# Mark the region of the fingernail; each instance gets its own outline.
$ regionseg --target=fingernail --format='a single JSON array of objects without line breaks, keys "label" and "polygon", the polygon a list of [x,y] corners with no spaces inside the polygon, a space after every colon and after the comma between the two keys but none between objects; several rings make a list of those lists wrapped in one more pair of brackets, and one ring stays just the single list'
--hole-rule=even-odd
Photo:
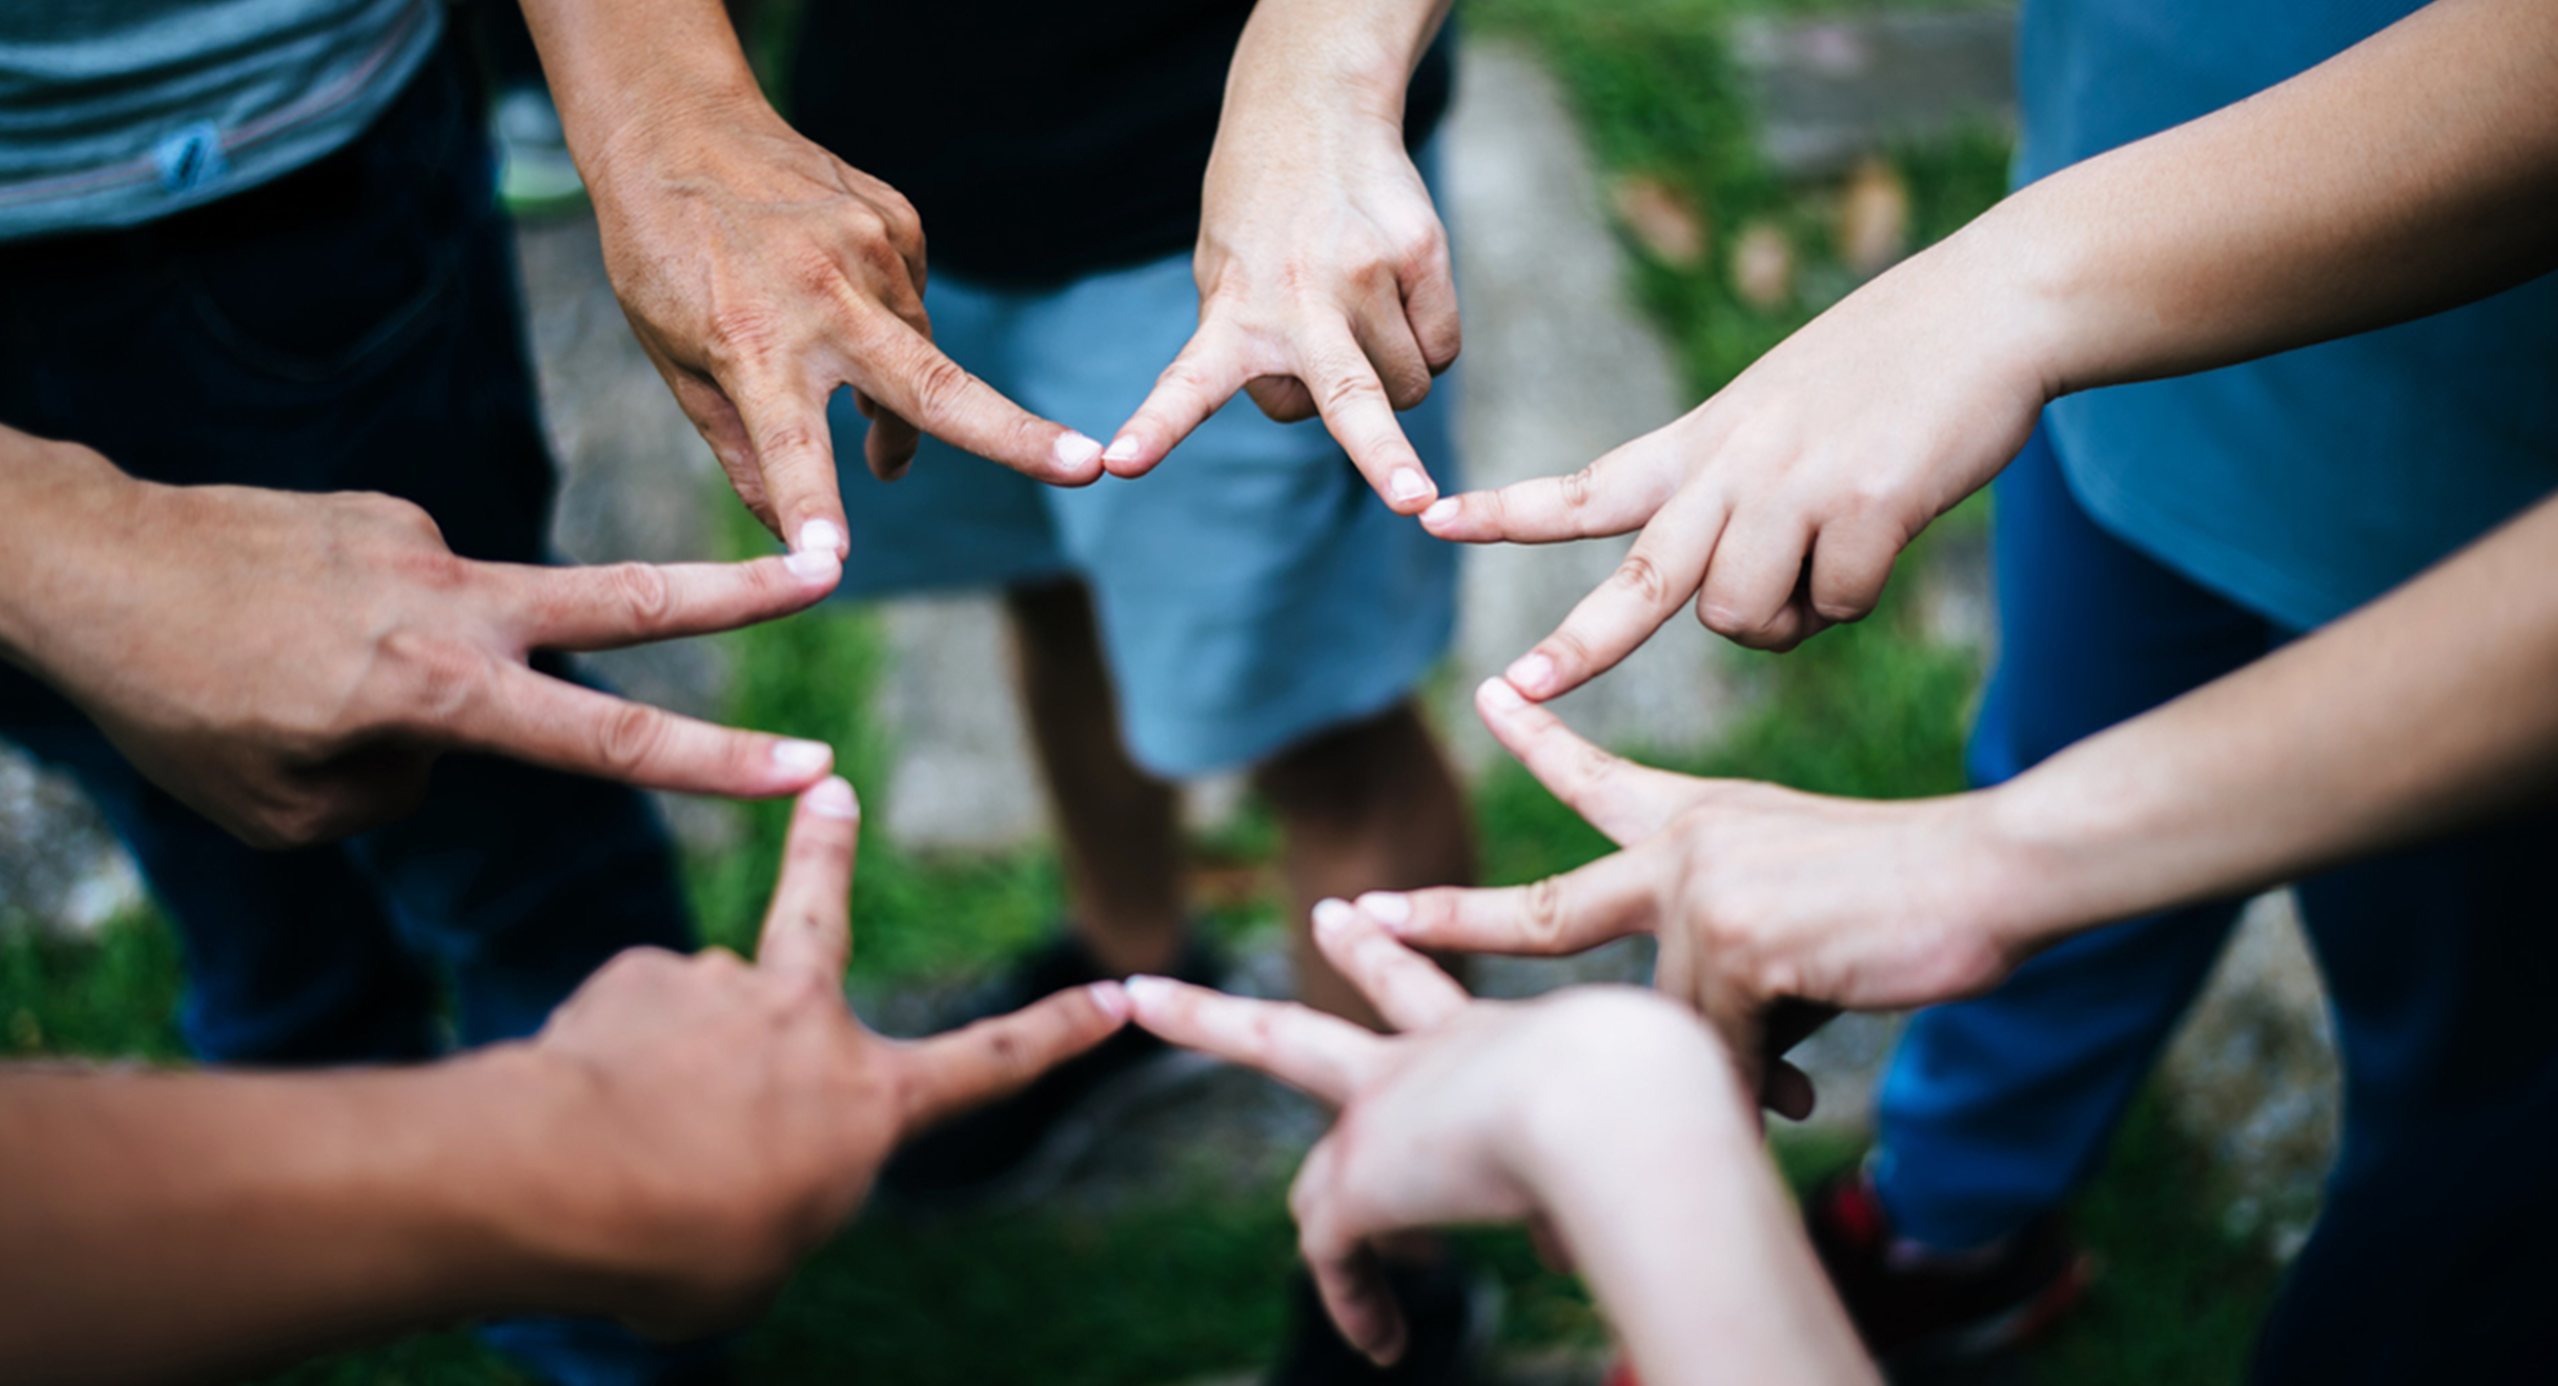
[{"label": "fingernail", "polygon": [[835,550],[830,547],[822,549],[803,549],[792,551],[785,560],[786,569],[795,577],[805,580],[823,579],[840,571],[840,559]]},{"label": "fingernail", "polygon": [[1312,909],[1312,923],[1318,932],[1333,932],[1348,926],[1354,914],[1352,907],[1345,901],[1335,898],[1327,898],[1317,903]]},{"label": "fingernail", "polygon": [[1103,454],[1102,445],[1089,437],[1070,430],[1060,435],[1054,445],[1054,457],[1064,467],[1078,471],[1091,464]]},{"label": "fingernail", "polygon": [[824,553],[831,560],[839,557],[844,538],[842,531],[830,521],[823,519],[813,519],[803,524],[794,547],[794,554]]},{"label": "fingernail", "polygon": [[1120,462],[1132,460],[1138,453],[1141,447],[1139,439],[1134,434],[1120,434],[1102,454],[1105,461]]},{"label": "fingernail", "polygon": [[1478,689],[1478,700],[1498,711],[1508,712],[1519,710],[1527,705],[1526,700],[1508,677],[1495,677],[1486,680]]},{"label": "fingernail", "polygon": [[1412,916],[1412,906],[1407,896],[1398,893],[1377,891],[1362,894],[1356,902],[1359,909],[1391,928],[1399,928],[1409,922]]},{"label": "fingernail", "polygon": [[1426,476],[1415,468],[1401,468],[1392,474],[1388,483],[1389,498],[1397,503],[1404,502],[1430,494],[1433,488]]},{"label": "fingernail", "polygon": [[831,747],[824,743],[802,740],[783,740],[775,743],[771,752],[771,759],[777,768],[793,773],[824,769],[832,763],[833,753]]},{"label": "fingernail", "polygon": [[1087,991],[1098,1008],[1116,1021],[1124,1021],[1130,1016],[1130,999],[1124,986],[1116,981],[1105,980],[1087,985]]},{"label": "fingernail", "polygon": [[1456,498],[1444,498],[1435,502],[1420,514],[1421,521],[1428,526],[1439,526],[1455,519],[1461,507]]},{"label": "fingernail", "polygon": [[1555,677],[1555,668],[1552,660],[1544,654],[1532,652],[1515,662],[1506,672],[1506,678],[1515,694],[1534,696],[1539,695],[1550,686]]},{"label": "fingernail", "polygon": [[1155,1004],[1160,1004],[1169,999],[1170,984],[1163,978],[1146,974],[1137,974],[1122,980],[1119,985],[1132,1010]]},{"label": "fingernail", "polygon": [[856,819],[860,815],[856,796],[848,781],[840,777],[828,777],[806,793],[805,801],[810,810],[820,816],[842,820]]}]

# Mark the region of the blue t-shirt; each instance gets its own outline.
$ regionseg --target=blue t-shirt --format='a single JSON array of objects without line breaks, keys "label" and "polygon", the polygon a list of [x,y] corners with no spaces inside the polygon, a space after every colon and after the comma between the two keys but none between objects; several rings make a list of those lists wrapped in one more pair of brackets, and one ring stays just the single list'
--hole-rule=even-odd
[{"label": "blue t-shirt", "polygon": [[[2322,624],[2390,589],[2558,486],[2558,276],[2548,276],[2476,304],[2413,322],[2194,376],[2097,390],[2055,401],[2045,420],[2075,495],[2107,530],[2203,584],[2293,629]],[[2023,182],[2213,111],[2314,67],[2421,7],[2415,0],[2027,0],[2020,37]]]},{"label": "blue t-shirt", "polygon": [[139,224],[288,174],[351,142],[392,102],[433,49],[444,25],[439,0],[0,0],[0,240]]}]

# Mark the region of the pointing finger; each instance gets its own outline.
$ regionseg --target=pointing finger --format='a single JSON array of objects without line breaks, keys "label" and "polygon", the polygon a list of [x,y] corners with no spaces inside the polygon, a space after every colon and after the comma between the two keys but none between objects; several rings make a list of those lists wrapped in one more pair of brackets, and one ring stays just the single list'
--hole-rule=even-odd
[{"label": "pointing finger", "polygon": [[1101,982],[1060,992],[1011,1014],[979,1021],[954,1032],[897,1047],[904,1080],[900,1085],[901,1135],[910,1136],[966,1109],[1016,1091],[1061,1062],[1093,1047],[1119,1028],[1128,1017],[1128,1000],[1118,982]]},{"label": "pointing finger", "polygon": [[832,764],[832,749],[824,744],[737,730],[676,715],[561,680],[475,652],[429,657],[438,666],[421,674],[421,704],[406,721],[408,731],[420,741],[496,754],[641,787],[742,798],[763,798],[798,792],[815,783]]},{"label": "pointing finger", "polygon": [[739,368],[721,382],[739,416],[753,454],[756,478],[781,536],[797,551],[828,539],[839,556],[847,552],[846,527],[825,403],[828,390],[808,388],[781,370],[761,363]]},{"label": "pointing finger", "polygon": [[1163,978],[1135,977],[1126,984],[1133,1017],[1139,1025],[1169,1041],[1262,1071],[1337,1106],[1364,1084],[1383,1053],[1383,1041],[1361,1027],[1300,1005],[1239,998]]},{"label": "pointing finger", "polygon": [[1079,433],[1033,415],[956,364],[927,337],[892,317],[877,317],[858,356],[855,385],[892,414],[939,439],[1043,482],[1082,486],[1102,476],[1102,445]]},{"label": "pointing finger", "polygon": [[1683,474],[1678,454],[1667,437],[1657,433],[1639,438],[1605,454],[1576,473],[1521,481],[1492,491],[1469,492],[1440,502],[1423,513],[1423,526],[1438,538],[1458,542],[1552,543],[1625,534],[1647,524],[1678,491]]},{"label": "pointing finger", "polygon": [[527,648],[590,651],[729,630],[797,612],[823,598],[841,577],[835,548],[829,544],[813,551],[744,562],[659,565],[635,563],[570,567],[489,564],[485,570],[501,584],[505,602],[517,615],[517,629]]},{"label": "pointing finger", "polygon": [[1488,679],[1477,691],[1477,709],[1489,731],[1558,799],[1623,847],[1648,837],[1704,795],[1706,781],[1629,762],[1582,739],[1547,708],[1527,701],[1503,678]]},{"label": "pointing finger", "polygon": [[756,955],[759,967],[769,973],[803,975],[839,987],[851,953],[849,902],[858,845],[860,810],[851,785],[841,778],[828,777],[800,796],[787,834],[779,877],[765,918]]},{"label": "pointing finger", "polygon": [[1339,900],[1324,900],[1315,906],[1312,917],[1315,941],[1326,958],[1376,1007],[1379,1014],[1398,1030],[1411,1031],[1433,1027],[1464,1009],[1470,1000],[1462,987],[1441,968],[1396,940],[1377,920]]},{"label": "pointing finger", "polygon": [[1406,943],[1419,948],[1542,956],[1577,953],[1621,937],[1650,930],[1655,924],[1658,869],[1640,847],[1613,853],[1574,871],[1524,886],[1493,888],[1440,887],[1410,892],[1378,892],[1362,897],[1361,907]]},{"label": "pointing finger", "polygon": [[1117,477],[1136,477],[1150,470],[1186,437],[1224,406],[1246,382],[1240,338],[1220,320],[1213,318],[1203,324],[1163,372],[1135,414],[1121,427],[1104,456],[1105,466]]}]

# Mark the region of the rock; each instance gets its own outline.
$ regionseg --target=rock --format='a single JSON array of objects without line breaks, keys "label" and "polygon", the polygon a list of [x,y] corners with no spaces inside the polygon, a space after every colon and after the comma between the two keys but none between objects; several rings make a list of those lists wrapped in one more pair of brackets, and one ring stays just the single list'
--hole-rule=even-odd
[{"label": "rock", "polygon": [[102,817],[69,776],[53,772],[12,745],[0,741],[0,928],[31,926],[60,935],[88,935],[114,918],[146,906],[147,895],[136,866],[114,837]]},{"label": "rock", "polygon": [[1733,51],[1761,113],[1757,138],[1763,158],[1792,177],[1822,177],[1845,171],[1860,155],[1901,143],[1930,140],[1973,126],[2014,128],[2015,15],[2012,5],[1931,13],[1895,12],[1815,19],[1774,15],[1743,16],[1734,22]]}]

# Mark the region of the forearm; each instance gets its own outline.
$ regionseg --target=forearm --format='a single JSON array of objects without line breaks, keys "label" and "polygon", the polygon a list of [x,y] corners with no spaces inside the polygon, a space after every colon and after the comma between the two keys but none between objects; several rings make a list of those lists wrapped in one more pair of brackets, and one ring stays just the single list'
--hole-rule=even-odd
[{"label": "forearm", "polygon": [[199,1379],[395,1328],[543,1304],[568,1292],[515,1233],[533,1199],[523,1184],[520,1089],[505,1072],[521,1051],[414,1070],[298,1076],[130,1071],[0,1070],[0,1376],[14,1381]]},{"label": "forearm", "polygon": [[1314,110],[1351,110],[1400,124],[1407,81],[1447,17],[1452,0],[1392,0],[1382,4],[1359,0],[1261,0],[1241,36],[1230,71],[1221,130],[1251,128],[1272,109],[1292,105]]},{"label": "forearm", "polygon": [[95,529],[123,504],[125,524],[114,527],[140,545],[149,544],[129,506],[142,487],[92,450],[77,445],[45,441],[0,425],[0,659],[42,676],[47,627],[71,606],[70,597],[95,600],[95,590],[66,594],[64,584],[94,582],[95,573],[84,574],[76,556],[87,551],[74,537]]},{"label": "forearm", "polygon": [[1585,1086],[1573,1111],[1553,1110],[1521,1171],[1556,1227],[1646,1383],[1657,1386],[1768,1382],[1870,1382],[1877,1378],[1803,1236],[1798,1216],[1760,1145],[1759,1134],[1724,1069],[1697,1080],[1608,1100]]},{"label": "forearm", "polygon": [[572,153],[589,182],[609,181],[615,156],[625,148],[642,147],[691,121],[700,110],[742,108],[770,112],[721,0],[524,0],[523,8],[556,99]]},{"label": "forearm", "polygon": [[2045,334],[2041,354],[2051,394],[2205,369],[2428,314],[2486,295],[2558,267],[2558,8],[2539,0],[2442,0],[2326,63],[2244,102],[2064,170],[2016,194],[1955,238],[1985,262],[2005,265]]},{"label": "forearm", "polygon": [[2006,863],[2008,922],[2031,939],[2168,905],[2245,891],[2472,820],[2534,793],[2558,767],[2558,501],[2546,502],[2391,595],[2231,676],[2070,749],[1978,800],[1987,839]]}]

